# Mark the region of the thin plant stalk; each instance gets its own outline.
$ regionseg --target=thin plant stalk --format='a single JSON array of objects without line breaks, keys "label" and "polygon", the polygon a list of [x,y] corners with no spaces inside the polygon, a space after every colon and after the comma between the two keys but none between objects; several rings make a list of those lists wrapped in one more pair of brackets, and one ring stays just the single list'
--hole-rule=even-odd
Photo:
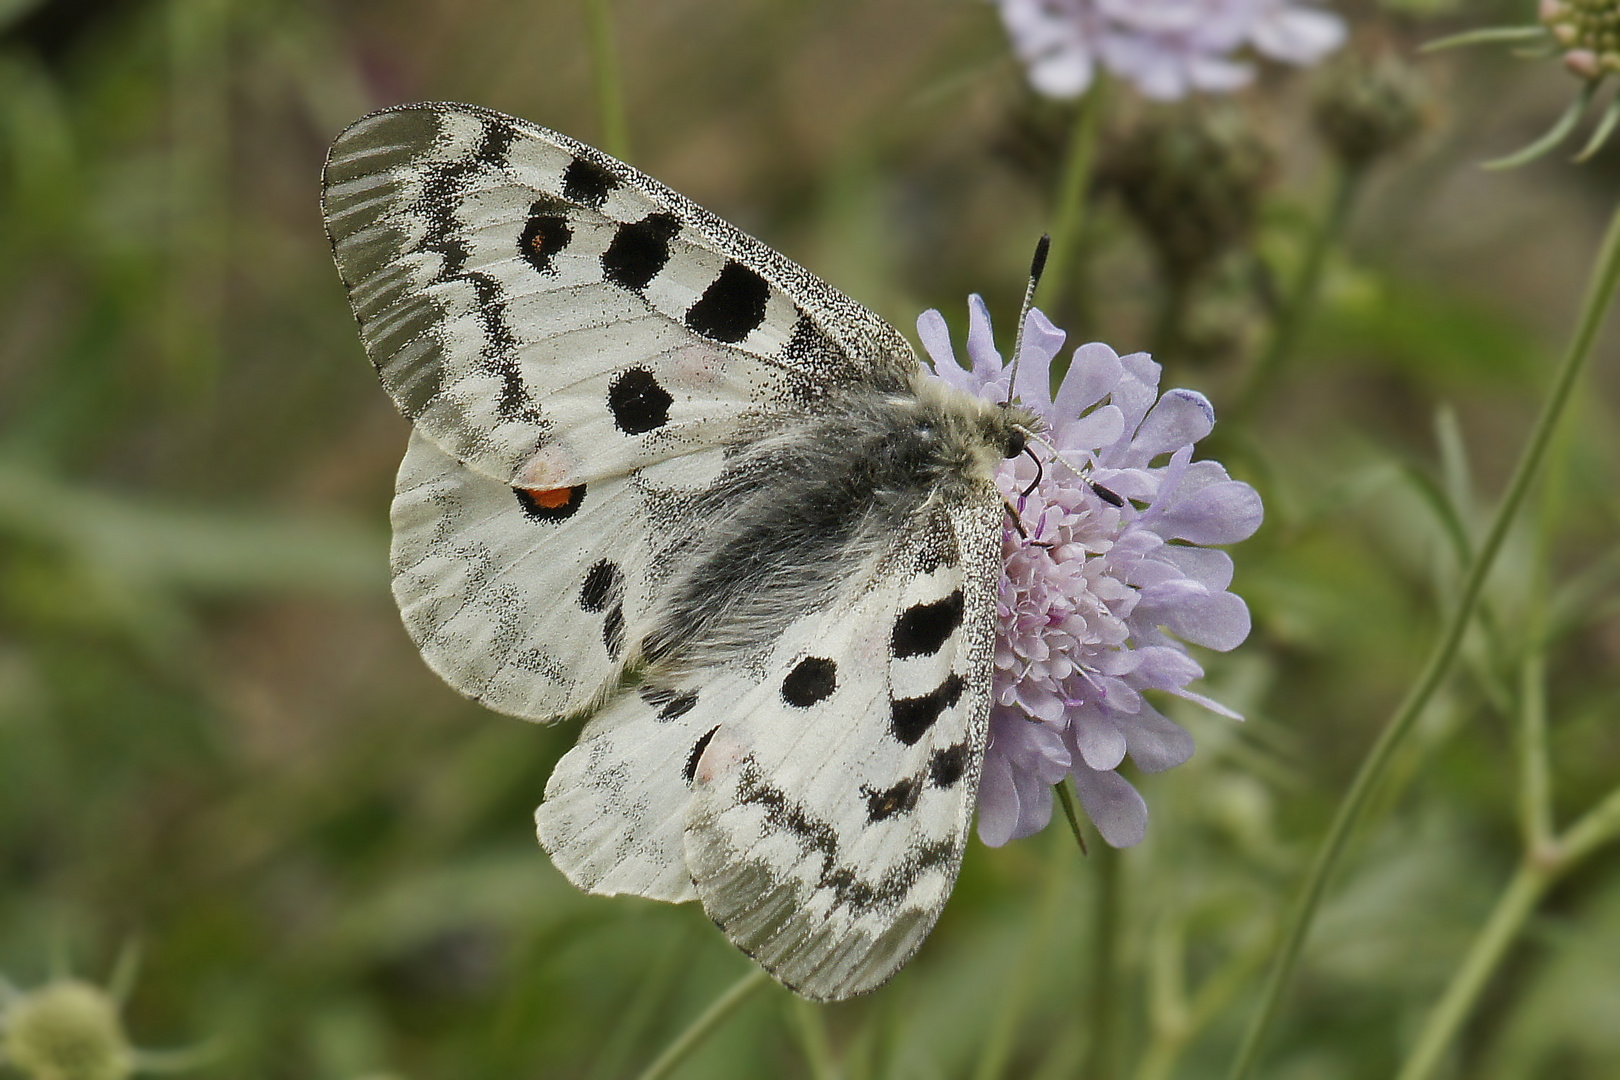
[{"label": "thin plant stalk", "polygon": [[770,980],[763,968],[756,968],[735,983],[686,1028],[640,1075],[639,1080],[659,1080],[670,1075],[710,1034],[720,1026],[755,992]]},{"label": "thin plant stalk", "polygon": [[834,1062],[834,1057],[820,1005],[792,994],[788,1002],[788,1019],[804,1053],[807,1070],[812,1080],[838,1080],[840,1073]]},{"label": "thin plant stalk", "polygon": [[1598,848],[1620,838],[1620,789],[1615,790],[1566,833],[1564,837],[1527,852],[1517,872],[1438,1003],[1425,1022],[1418,1039],[1396,1080],[1425,1080],[1434,1075],[1463,1022],[1468,1018],[1507,950],[1516,939],[1548,890]]},{"label": "thin plant stalk", "polygon": [[1545,657],[1537,644],[1524,662],[1521,683],[1519,748],[1520,768],[1519,806],[1524,847],[1528,852],[1540,851],[1552,841],[1553,835],[1550,769],[1546,733]]},{"label": "thin plant stalk", "polygon": [[1088,1077],[1115,1077],[1123,1075],[1120,1004],[1123,994],[1120,986],[1119,957],[1123,892],[1122,853],[1105,843],[1098,845],[1098,853],[1093,859],[1097,893],[1093,913],[1091,1001],[1086,1012],[1094,1029],[1081,1075]]},{"label": "thin plant stalk", "polygon": [[1251,369],[1229,418],[1234,427],[1245,427],[1274,385],[1285,363],[1293,353],[1315,307],[1328,255],[1342,236],[1360,186],[1362,171],[1339,164],[1335,166],[1327,210],[1317,228],[1312,232],[1297,279],[1275,320],[1265,349]]},{"label": "thin plant stalk", "polygon": [[1091,182],[1108,90],[1106,77],[1099,71],[1090,88],[1078,102],[1055,201],[1055,222],[1051,233],[1052,241],[1043,279],[1053,309],[1066,302],[1066,292],[1078,260],[1078,250],[1084,232],[1086,196]]},{"label": "thin plant stalk", "polygon": [[1002,1005],[985,1040],[973,1075],[976,1080],[996,1080],[1004,1074],[1018,1028],[1027,1007],[1029,994],[1053,936],[1074,857],[1066,839],[1054,830],[1048,877],[1035,921],[1029,930],[1025,945],[1012,972],[1012,979],[1002,999]]},{"label": "thin plant stalk", "polygon": [[615,157],[625,161],[630,160],[631,152],[628,117],[624,97],[612,17],[609,0],[584,0],[593,71],[602,127],[602,148]]},{"label": "thin plant stalk", "polygon": [[1253,1075],[1263,1043],[1296,966],[1328,881],[1343,854],[1347,842],[1392,759],[1447,676],[1481,598],[1485,584],[1520,507],[1528,495],[1588,361],[1598,333],[1620,283],[1620,212],[1618,208],[1605,234],[1570,345],[1484,539],[1466,575],[1460,595],[1420,676],[1369,752],[1342,801],[1310,869],[1262,991],[1260,1001],[1229,1074],[1231,1080],[1244,1080]]}]

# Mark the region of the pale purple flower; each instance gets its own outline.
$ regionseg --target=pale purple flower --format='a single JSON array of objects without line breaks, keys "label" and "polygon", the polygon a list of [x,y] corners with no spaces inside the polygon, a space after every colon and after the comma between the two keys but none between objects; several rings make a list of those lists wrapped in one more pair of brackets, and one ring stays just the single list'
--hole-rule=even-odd
[{"label": "pale purple flower", "polygon": [[1347,37],[1344,21],[1307,0],[996,0],[1014,48],[1025,65],[1035,90],[1055,98],[1074,98],[1090,87],[1097,65],[1130,82],[1146,97],[1161,100],[1179,99],[1194,91],[1228,92],[1251,81],[1254,69],[1241,55],[1247,49],[1269,58],[1299,65],[1312,64],[1339,47]]},{"label": "pale purple flower", "polygon": [[[1121,357],[1100,342],[1081,346],[1054,396],[1049,371],[1066,337],[1037,309],[1027,319],[1014,397],[1048,425],[1033,450],[1043,460],[1038,485],[1036,465],[1027,454],[1004,462],[996,479],[1028,536],[1021,535],[1009,516],[1003,531],[1004,570],[999,590],[994,697],[978,810],[980,838],[993,846],[1040,831],[1052,817],[1054,784],[1072,775],[1081,803],[1105,840],[1118,848],[1143,839],[1148,808],[1136,790],[1115,771],[1127,755],[1144,772],[1158,772],[1186,761],[1193,751],[1192,736],[1153,708],[1141,691],[1162,690],[1236,719],[1235,713],[1188,688],[1204,674],[1183,643],[1227,651],[1243,641],[1251,628],[1247,606],[1228,590],[1233,572],[1230,556],[1209,546],[1244,540],[1260,526],[1263,508],[1253,487],[1230,479],[1218,462],[1192,460],[1193,445],[1211,430],[1214,410],[1202,395],[1190,390],[1157,391],[1161,367],[1142,352]],[[943,317],[932,309],[918,318],[918,330],[937,377],[957,388],[995,401],[1007,401],[1010,375],[995,347],[985,304],[971,296],[966,370],[956,360]]]}]

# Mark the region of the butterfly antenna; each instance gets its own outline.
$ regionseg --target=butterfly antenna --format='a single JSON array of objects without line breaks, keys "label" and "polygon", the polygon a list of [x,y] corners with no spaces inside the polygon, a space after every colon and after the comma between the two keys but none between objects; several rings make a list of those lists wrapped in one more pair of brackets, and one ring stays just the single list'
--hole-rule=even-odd
[{"label": "butterfly antenna", "polygon": [[1008,392],[1008,403],[1012,400],[1025,332],[1025,324],[1033,305],[1035,293],[1045,267],[1050,247],[1050,234],[1044,234],[1037,243],[1031,266],[1029,278],[1018,319],[1012,356]]},{"label": "butterfly antenna", "polygon": [[1030,433],[1028,438],[1049,450],[1053,459],[1058,461],[1065,465],[1078,476],[1085,476],[1089,471],[1089,466],[1078,464],[1067,457],[1051,442],[1037,433]]}]

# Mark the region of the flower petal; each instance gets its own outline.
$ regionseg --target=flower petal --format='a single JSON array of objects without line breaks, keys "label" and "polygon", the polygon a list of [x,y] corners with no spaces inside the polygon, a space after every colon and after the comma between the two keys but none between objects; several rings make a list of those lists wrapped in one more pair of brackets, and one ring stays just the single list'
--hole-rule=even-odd
[{"label": "flower petal", "polygon": [[1003,367],[1002,359],[995,345],[988,308],[981,295],[974,293],[969,296],[969,330],[967,340],[967,347],[974,373],[987,381],[1001,374]]},{"label": "flower petal", "polygon": [[1081,766],[1071,773],[1083,807],[1105,841],[1113,848],[1133,847],[1145,837],[1148,815],[1146,803],[1128,781],[1111,771],[1097,772]]},{"label": "flower petal", "polygon": [[941,312],[936,309],[929,309],[919,315],[916,323],[918,335],[930,360],[935,374],[950,385],[965,390],[969,388],[965,378],[966,372],[957,361],[951,344],[948,326]]},{"label": "flower petal", "polygon": [[1070,731],[1076,751],[1087,767],[1098,770],[1110,770],[1116,768],[1124,758],[1127,750],[1127,740],[1119,725],[1098,710],[1086,710],[1073,718]]},{"label": "flower petal", "polygon": [[1197,442],[1209,434],[1214,422],[1214,410],[1206,397],[1194,390],[1174,389],[1165,393],[1142,422],[1132,443],[1131,455],[1144,465],[1162,454],[1170,453]]},{"label": "flower petal", "polygon": [[1223,591],[1230,586],[1233,575],[1233,561],[1226,552],[1216,549],[1183,545],[1166,545],[1156,553],[1156,557],[1172,562],[1187,576],[1199,582],[1211,592]]},{"label": "flower petal", "polygon": [[1076,417],[1110,393],[1123,377],[1124,369],[1116,352],[1107,345],[1098,341],[1081,345],[1075,352],[1054,400],[1054,411],[1058,417]]},{"label": "flower petal", "polygon": [[990,847],[1000,847],[1012,839],[1018,823],[1020,806],[1011,763],[1001,755],[988,752],[982,770],[977,802],[977,831],[981,841]]},{"label": "flower petal", "polygon": [[1187,731],[1165,717],[1149,705],[1144,704],[1142,710],[1123,726],[1132,761],[1139,768],[1148,773],[1160,772],[1183,763],[1192,757],[1195,749],[1193,737]]},{"label": "flower petal", "polygon": [[1173,504],[1164,508],[1155,518],[1153,529],[1169,539],[1178,539],[1201,545],[1214,545],[1238,542],[1254,534],[1263,521],[1263,507],[1257,491],[1245,482],[1227,480],[1205,486],[1189,494],[1183,491]]},{"label": "flower petal", "polygon": [[1251,617],[1245,602],[1239,597],[1229,592],[1219,592],[1166,609],[1159,619],[1160,623],[1184,640],[1222,652],[1230,651],[1246,639],[1251,629]]},{"label": "flower petal", "polygon": [[1026,319],[1014,397],[1044,417],[1049,417],[1052,412],[1050,370],[1051,362],[1061,348],[1066,336],[1065,332],[1056,328],[1042,311],[1032,308]]},{"label": "flower petal", "polygon": [[1251,40],[1257,50],[1270,58],[1296,64],[1311,64],[1343,45],[1347,35],[1346,26],[1341,19],[1331,13],[1296,7],[1280,8],[1263,20],[1252,31]]}]

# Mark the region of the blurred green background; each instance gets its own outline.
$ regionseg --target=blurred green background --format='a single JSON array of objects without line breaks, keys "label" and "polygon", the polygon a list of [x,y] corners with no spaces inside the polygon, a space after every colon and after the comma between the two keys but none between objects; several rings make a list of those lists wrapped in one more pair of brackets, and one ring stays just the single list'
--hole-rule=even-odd
[{"label": "blurred green background", "polygon": [[[386,593],[387,502],[407,431],[367,366],[325,244],[316,200],[324,148],[344,125],[375,106],[424,98],[476,101],[597,143],[602,135],[584,7],[571,0],[0,0],[0,973],[25,990],[63,966],[101,981],[122,946],[138,941],[145,959],[125,1020],[141,1047],[221,1046],[197,1077],[438,1080],[631,1076],[750,966],[694,908],[576,894],[533,842],[530,817],[552,763],[574,736],[486,713],[441,686],[416,657]],[[1267,499],[1267,526],[1234,553],[1256,631],[1236,654],[1207,659],[1210,693],[1250,716],[1244,725],[1177,709],[1201,745],[1191,764],[1139,782],[1153,812],[1148,841],[1125,854],[1117,1022],[1135,1076],[1223,1076],[1251,1005],[1270,939],[1350,774],[1417,669],[1456,581],[1458,529],[1476,526],[1500,489],[1565,339],[1620,176],[1620,150],[1575,168],[1560,154],[1509,174],[1476,168],[1540,134],[1572,94],[1560,68],[1477,49],[1418,61],[1432,88],[1424,134],[1372,172],[1323,277],[1321,304],[1229,463]],[[928,306],[964,327],[966,293],[982,292],[1010,328],[1033,240],[1046,227],[1066,110],[1030,97],[991,6],[972,0],[612,0],[635,164],[787,253],[909,332]],[[1519,859],[1512,710],[1525,640],[1546,624],[1557,808],[1567,820],[1620,780],[1620,475],[1617,338],[1611,330],[1530,514],[1510,545],[1462,669],[1404,751],[1330,896],[1269,1052],[1264,1076],[1311,1080],[1388,1076]],[[1085,993],[1096,874],[1062,829],[994,851],[972,843],[955,896],[921,955],[881,992],[833,1007],[806,1006],[775,986],[753,997],[679,1075],[805,1076],[906,1077],[970,1076],[1002,1035],[1004,1076],[1076,1076],[1095,1029]],[[1124,352],[1165,343],[1166,384],[1202,388],[1221,411],[1266,332],[1265,280],[1288,281],[1327,198],[1332,169],[1310,125],[1310,73],[1273,69],[1225,108],[1266,153],[1255,220],[1167,331],[1163,275],[1104,168],[1076,298],[1050,305],[1075,342],[1100,338]],[[1620,1076],[1620,877],[1612,851],[1560,884],[1507,958],[1457,1045],[1454,1075],[1492,1079]],[[1466,26],[1529,20],[1530,3],[1376,5],[1342,2],[1360,47],[1400,50]],[[1105,163],[1153,113],[1121,91],[1104,134]]]}]

